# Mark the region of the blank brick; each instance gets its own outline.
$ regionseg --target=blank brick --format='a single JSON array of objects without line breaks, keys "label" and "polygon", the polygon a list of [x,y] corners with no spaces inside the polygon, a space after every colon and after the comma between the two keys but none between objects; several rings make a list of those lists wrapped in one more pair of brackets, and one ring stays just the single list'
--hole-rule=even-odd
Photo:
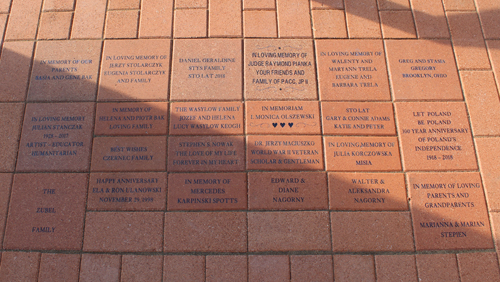
[{"label": "blank brick", "polygon": [[108,0],[108,9],[112,9],[110,10],[117,9],[139,9],[141,0]]},{"label": "blank brick", "polygon": [[176,10],[174,14],[174,37],[207,37],[207,11],[199,9],[194,9],[192,10]]},{"label": "blank brick", "polygon": [[344,9],[344,5],[343,0],[312,0],[311,3],[311,7],[314,9]]},{"label": "blank brick", "polygon": [[88,251],[113,252],[111,251],[136,252],[157,252],[162,250],[162,227],[163,214],[158,212],[139,212],[135,213],[127,212],[106,212],[102,213],[96,212],[88,212],[86,216],[86,221],[84,238],[84,250]]},{"label": "blank brick", "polygon": [[73,39],[102,38],[103,32],[104,22],[106,10],[106,0],[78,0],[76,4],[73,22],[71,37]]},{"label": "blank brick", "polygon": [[333,281],[333,263],[331,255],[293,255],[290,257],[291,271],[291,282],[310,281]]},{"label": "blank brick", "polygon": [[380,11],[380,18],[381,22],[383,37],[386,38],[415,38],[415,28],[411,11]]},{"label": "blank brick", "polygon": [[157,255],[152,256],[142,255],[123,255],[122,257],[121,278],[121,282],[142,282],[157,281],[161,281],[162,276],[163,260],[163,256]]},{"label": "blank brick", "polygon": [[[2,45],[3,41],[5,28],[7,24],[8,14],[0,14],[0,46]],[[1,48],[0,50],[1,51]],[[1,55],[1,52],[0,53]]]},{"label": "blank brick", "polygon": [[458,68],[459,70],[466,69],[490,69],[490,65],[486,51],[484,42],[478,17],[475,12],[448,12],[447,14],[453,42],[454,51],[456,56]]},{"label": "blank brick", "polygon": [[500,213],[494,212],[490,212],[490,216],[492,224],[492,228],[494,240],[497,251],[497,255],[498,255],[500,244]]},{"label": "blank brick", "polygon": [[499,136],[494,138],[476,138],[475,140],[479,164],[488,206],[490,211],[500,211],[500,190],[497,188],[500,187],[500,179],[499,175],[500,167],[500,148],[498,144],[500,144],[500,140]]},{"label": "blank brick", "polygon": [[487,40],[486,42],[488,49],[489,54],[493,69],[493,70],[495,74],[497,83],[497,86],[500,90],[500,41],[498,40]]},{"label": "blank brick", "polygon": [[449,38],[449,33],[445,15],[442,4],[441,0],[412,0],[413,11],[415,19],[416,24],[417,34],[419,38]]},{"label": "blank brick", "polygon": [[311,25],[309,11],[309,6],[307,1],[299,0],[277,0],[278,25],[278,29],[279,37],[311,37]]},{"label": "blank brick", "polygon": [[121,259],[120,255],[94,254],[83,254],[81,260],[80,274],[80,278],[79,282],[119,282],[120,276],[120,265]]},{"label": "blank brick", "polygon": [[325,251],[331,249],[329,231],[328,212],[307,212],[256,212],[248,213],[248,247],[250,252],[277,251],[294,251],[313,250],[317,251],[321,250]]},{"label": "blank brick", "polygon": [[418,275],[420,281],[443,281],[456,282],[460,281],[458,272],[457,263],[456,259],[455,254],[416,254],[416,260]]},{"label": "blank brick", "polygon": [[164,281],[175,282],[188,282],[205,281],[204,277],[205,265],[205,256],[183,255],[169,255],[164,257],[163,279]]},{"label": "blank brick", "polygon": [[472,11],[476,9],[475,7],[474,0],[443,0],[446,11],[450,11],[459,10],[463,11],[466,10]]},{"label": "blank brick", "polygon": [[312,10],[313,22],[313,29],[315,38],[346,38],[347,36],[345,17],[345,14],[343,10]]},{"label": "blank brick", "polygon": [[464,91],[465,98],[468,108],[472,128],[474,135],[500,135],[500,101],[494,77],[492,72],[485,72],[463,71],[461,74],[461,79]]},{"label": "blank brick", "polygon": [[75,0],[45,0],[43,6],[43,11],[70,11],[74,10],[74,8]]},{"label": "blank brick", "polygon": [[276,11],[243,11],[244,21],[244,37],[277,37]]},{"label": "blank brick", "polygon": [[175,3],[175,8],[207,8],[207,1],[209,0],[176,0]]},{"label": "blank brick", "polygon": [[33,282],[37,281],[37,279],[39,268],[40,253],[30,252],[3,252],[2,254],[0,268],[0,281],[12,281]]},{"label": "blank brick", "polygon": [[500,39],[500,28],[499,30],[500,22],[500,1],[496,0],[476,0],[476,3],[484,34],[485,39]]},{"label": "blank brick", "polygon": [[140,19],[139,34],[139,38],[158,37],[172,37],[172,28],[173,6],[173,0],[143,0],[142,2]]},{"label": "blank brick", "polygon": [[14,171],[18,147],[18,142],[20,137],[21,125],[24,109],[24,105],[19,103],[11,104],[1,103],[0,106],[0,146],[2,149],[0,152],[0,172],[10,172]]},{"label": "blank brick", "polygon": [[410,10],[409,0],[377,0],[378,2],[379,11],[380,10]]},{"label": "blank brick", "polygon": [[171,252],[246,252],[247,248],[246,214],[241,212],[226,212],[222,213],[216,212],[193,212],[189,213],[165,213],[165,230],[164,251]]},{"label": "blank brick", "polygon": [[35,39],[39,17],[41,9],[42,0],[13,0],[10,13],[9,20],[5,34],[5,40],[31,40]]},{"label": "blank brick", "polygon": [[399,281],[416,282],[417,280],[417,272],[415,260],[415,255],[376,255],[375,258],[376,271],[377,277],[377,281],[382,282],[401,282]]},{"label": "blank brick", "polygon": [[241,37],[242,33],[242,23],[241,0],[210,0],[209,7],[209,37]]},{"label": "blank brick", "polygon": [[73,12],[44,12],[41,17],[39,29],[37,39],[68,39],[69,35]]},{"label": "blank brick", "polygon": [[243,281],[247,281],[247,256],[241,255],[212,255],[206,257],[206,282],[222,282]]},{"label": "blank brick", "polygon": [[45,253],[41,256],[39,276],[38,282],[59,282],[74,281],[78,281],[80,260],[80,255],[76,254],[58,254]]},{"label": "blank brick", "polygon": [[346,21],[347,23],[348,33],[350,38],[380,38],[381,34],[379,22],[379,18],[377,10],[377,5],[376,0],[345,0]]},{"label": "blank brick", "polygon": [[105,38],[137,38],[137,32],[139,15],[139,11],[129,10],[126,11],[109,11],[107,15],[106,22],[105,35],[104,33]]},{"label": "blank brick", "polygon": [[352,281],[375,282],[374,258],[370,255],[334,255],[333,257],[334,281]]},{"label": "blank brick", "polygon": [[[10,10],[11,0],[0,0],[0,13],[9,13]],[[269,1],[273,1],[274,3],[274,0],[266,0]],[[250,1],[255,1],[253,0],[247,0]],[[53,1],[57,1],[59,0],[55,0]]]},{"label": "blank brick", "polygon": [[500,274],[498,266],[497,254],[489,252],[490,253],[461,253],[457,254],[460,276],[462,282],[500,281]]},{"label": "blank brick", "polygon": [[3,238],[4,231],[6,219],[8,208],[10,191],[11,191],[12,178],[12,174],[2,173],[0,173],[0,238]]},{"label": "blank brick", "polygon": [[276,0],[243,0],[243,8],[246,9],[274,9],[276,8],[275,1]]},{"label": "blank brick", "polygon": [[408,212],[373,212],[369,213],[357,212],[332,212],[331,217],[333,248],[334,252],[388,251],[396,252],[399,251],[413,251],[414,249],[410,216]]},{"label": "blank brick", "polygon": [[284,255],[248,255],[248,272],[249,282],[283,282],[290,281],[290,274],[289,257]]}]

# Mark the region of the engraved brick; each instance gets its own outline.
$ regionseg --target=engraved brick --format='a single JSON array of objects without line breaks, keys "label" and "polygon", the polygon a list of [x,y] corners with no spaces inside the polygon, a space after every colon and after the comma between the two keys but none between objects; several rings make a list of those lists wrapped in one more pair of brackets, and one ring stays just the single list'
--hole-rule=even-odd
[{"label": "engraved brick", "polygon": [[411,11],[380,11],[380,18],[382,30],[383,38],[416,38],[413,16]]},{"label": "engraved brick", "polygon": [[441,0],[412,0],[412,4],[418,38],[450,38],[446,17]]},{"label": "engraved brick", "polygon": [[327,209],[328,204],[327,191],[326,175],[321,172],[250,172],[248,176],[249,180],[249,209],[254,210],[304,210]]},{"label": "engraved brick", "polygon": [[104,22],[106,11],[106,0],[78,0],[76,4],[71,35],[72,40],[73,39],[102,38],[103,32]]},{"label": "engraved brick", "polygon": [[70,11],[74,10],[75,0],[45,0],[43,4],[43,11]]},{"label": "engraved brick", "polygon": [[191,212],[189,213],[165,213],[165,227],[164,252],[247,252],[247,236],[246,213],[242,212]]},{"label": "engraved brick", "polygon": [[456,281],[460,281],[459,275],[458,273],[457,262],[455,254],[416,254],[416,261],[418,272],[418,276],[421,281],[448,281],[452,282]]},{"label": "engraved brick", "polygon": [[189,173],[191,174],[169,174],[168,210],[245,210],[247,206],[246,173],[228,173],[206,174],[196,173],[198,174]]},{"label": "engraved brick", "polygon": [[137,36],[138,25],[139,15],[139,11],[133,10],[125,10],[121,11],[117,10],[118,11],[109,11],[107,12],[105,29],[104,34],[104,38],[136,38]]},{"label": "engraved brick", "polygon": [[20,42],[4,42],[2,50],[0,64],[0,77],[9,77],[9,80],[3,80],[0,84],[0,101],[24,101],[26,98],[28,83],[34,46],[34,42],[22,41]]},{"label": "engraved brick", "polygon": [[42,0],[12,0],[8,24],[5,33],[5,40],[34,40],[36,35],[39,16],[41,9],[42,4]]},{"label": "engraved brick", "polygon": [[242,74],[241,44],[241,40],[237,39],[209,39],[201,40],[175,40],[173,46],[173,63],[171,93],[170,100],[241,100],[242,96],[241,87],[242,83],[241,72]]},{"label": "engraved brick", "polygon": [[247,169],[252,170],[322,170],[324,166],[321,136],[273,136],[267,135],[263,136],[251,135],[247,137]]},{"label": "engraved brick", "polygon": [[393,108],[391,103],[349,102],[321,102],[322,115],[323,133],[334,135],[396,135]]},{"label": "engraved brick", "polygon": [[460,274],[461,281],[465,282],[480,281],[496,281],[500,280],[500,271],[499,273],[497,254],[490,252],[485,253],[461,253],[457,254],[457,257]]},{"label": "engraved brick", "polygon": [[328,173],[329,183],[330,209],[335,210],[350,210],[354,211],[363,210],[408,210],[404,175],[399,173]]},{"label": "engraved brick", "polygon": [[[9,198],[11,189],[12,179],[12,174],[2,173],[0,173],[0,238],[3,238],[4,234],[5,223],[6,221],[9,203]],[[0,258],[1,260],[1,255]]]},{"label": "engraved brick", "polygon": [[158,37],[171,37],[172,35],[173,2],[173,0],[143,0],[141,7],[141,14],[139,28],[139,38]]},{"label": "engraved brick", "polygon": [[318,281],[333,281],[333,263],[331,255],[290,255],[291,279],[292,282],[304,281],[308,281],[312,277]]},{"label": "engraved brick", "polygon": [[40,250],[80,250],[82,241],[85,207],[87,180],[87,175],[83,174],[16,174],[13,181],[9,214],[7,221],[4,242],[4,249]]},{"label": "engraved brick", "polygon": [[334,277],[335,281],[357,281],[376,282],[375,278],[374,259],[372,255],[334,255],[333,258]]},{"label": "engraved brick", "polygon": [[386,65],[383,47],[381,40],[352,40],[316,40],[316,53],[318,64],[318,68],[319,88],[321,100],[325,101],[332,100],[390,100],[390,96]]},{"label": "engraved brick", "polygon": [[243,281],[247,281],[247,257],[243,255],[210,255],[206,257],[206,281],[209,282],[216,282],[214,281],[222,282]]},{"label": "engraved brick", "polygon": [[5,281],[20,281],[33,282],[37,281],[39,269],[39,265],[40,253],[32,252],[2,252],[2,259],[0,267],[0,280]]},{"label": "engraved brick", "polygon": [[131,211],[140,210],[165,210],[167,188],[166,173],[93,173],[90,175],[87,205],[87,210]]},{"label": "engraved brick", "polygon": [[101,42],[97,41],[38,41],[28,95],[29,101],[95,101],[97,85],[97,77],[101,52]]},{"label": "engraved brick", "polygon": [[12,172],[15,168],[16,158],[18,151],[18,144],[20,137],[21,125],[24,109],[24,104],[18,103],[0,103],[0,146],[2,149],[0,153],[0,171],[5,172]]},{"label": "engraved brick", "polygon": [[159,252],[162,248],[162,242],[163,228],[162,224],[163,218],[163,213],[157,212],[138,212],[134,213],[128,212],[87,212],[86,217],[84,240],[83,247],[84,251],[97,252]]},{"label": "engraved brick", "polygon": [[239,102],[179,102],[177,103],[171,103],[170,130],[170,134],[175,135],[224,135],[243,134],[243,103]]},{"label": "engraved brick", "polygon": [[255,282],[259,281],[264,282],[281,282],[290,281],[290,266],[289,257],[285,255],[248,255],[248,278],[249,282]]},{"label": "engraved brick", "polygon": [[403,165],[406,171],[413,170],[446,170],[477,169],[476,159],[475,157],[470,128],[464,103],[460,102],[423,102],[419,103],[396,103],[395,107],[398,124],[398,129],[401,140]]},{"label": "engraved brick", "polygon": [[250,101],[245,103],[246,117],[246,128],[247,134],[321,134],[320,121],[319,106],[318,102],[306,101],[271,101],[267,102],[261,101]]},{"label": "engraved brick", "polygon": [[497,138],[477,138],[476,143],[477,151],[482,179],[483,181],[489,208],[490,211],[500,211],[500,192],[498,188],[500,184],[500,179],[498,176],[498,172],[500,168],[500,153],[498,146],[500,138],[496,137]]},{"label": "engraved brick", "polygon": [[272,99],[276,100],[293,99],[316,99],[317,96],[314,66],[314,54],[311,40],[287,39],[289,40],[277,39],[247,39],[245,43],[245,99]]},{"label": "engraved brick", "polygon": [[172,172],[195,171],[244,171],[244,144],[243,137],[207,136],[204,137],[196,136],[190,137],[170,137],[168,147],[168,171]]},{"label": "engraved brick", "polygon": [[37,39],[68,39],[72,20],[73,14],[72,12],[43,12],[40,21],[40,26],[38,32]]},{"label": "engraved brick", "polygon": [[209,3],[209,28],[208,32],[210,37],[238,37],[242,36],[242,14],[241,7],[242,5],[240,0],[210,0]]},{"label": "engraved brick", "polygon": [[59,254],[43,253],[41,256],[39,273],[38,280],[40,282],[45,282],[52,281],[56,282],[73,281],[78,281],[80,260],[80,254]]},{"label": "engraved brick", "polygon": [[483,72],[463,71],[461,74],[461,79],[464,90],[464,94],[474,135],[500,135],[500,103],[494,78],[492,72]]},{"label": "engraved brick", "polygon": [[189,255],[168,255],[164,257],[163,278],[164,281],[205,281],[205,256]]},{"label": "engraved brick", "polygon": [[311,24],[309,10],[309,6],[306,1],[296,0],[277,0],[278,28],[279,38],[294,37],[294,38],[301,37],[312,37]]},{"label": "engraved brick", "polygon": [[[277,37],[277,30],[276,11],[261,11],[247,10],[243,12],[244,30],[244,37],[248,38],[251,37]],[[254,0],[249,1],[254,3]],[[272,2],[274,6],[274,1],[272,1]]]},{"label": "engraved brick", "polygon": [[397,252],[414,250],[411,228],[410,212],[373,212],[369,213],[361,212],[333,212],[330,214],[331,220],[333,248],[333,252],[365,252],[386,251]]},{"label": "engraved brick", "polygon": [[468,249],[484,249],[493,248],[492,240],[485,201],[479,173],[473,172],[463,172],[461,173],[414,173],[408,174],[410,204],[413,220],[413,227],[415,235],[416,250],[445,250]]},{"label": "engraved brick", "polygon": [[381,34],[379,22],[379,17],[377,11],[377,5],[376,0],[345,0],[344,2],[346,14],[346,19],[349,37],[352,38],[381,38]]},{"label": "engraved brick", "polygon": [[17,171],[88,171],[94,112],[94,103],[31,103],[26,105],[26,113],[24,119],[17,164]]},{"label": "engraved brick", "polygon": [[324,137],[326,152],[326,168],[330,171],[396,171],[401,170],[401,164],[400,160],[398,142],[396,137]]},{"label": "engraved brick", "polygon": [[166,137],[159,136],[137,137],[98,137],[94,138],[93,146],[91,172],[99,171],[164,171],[166,168]]},{"label": "engraved brick", "polygon": [[126,282],[140,282],[157,281],[161,281],[162,277],[162,273],[163,257],[158,255],[122,255],[121,281]]},{"label": "engraved brick", "polygon": [[484,39],[500,39],[500,33],[497,28],[500,24],[500,5],[497,1],[491,0],[478,0],[476,3],[479,16],[484,34]]},{"label": "engraved brick", "polygon": [[120,281],[121,255],[99,254],[82,254],[80,272],[80,282],[107,281],[112,282],[116,282]]},{"label": "engraved brick", "polygon": [[98,103],[96,110],[95,135],[163,135],[167,134],[168,116],[168,103],[160,102],[135,102],[133,103]]},{"label": "engraved brick", "polygon": [[301,211],[303,212],[248,212],[248,252],[285,251],[326,251],[331,249],[330,237],[329,235],[330,229],[327,212]]},{"label": "engraved brick", "polygon": [[[314,38],[346,38],[347,36],[346,23],[345,18],[345,14],[343,10],[314,10],[310,12],[312,13],[313,26]],[[317,3],[316,1],[311,3]]]},{"label": "engraved brick", "polygon": [[174,37],[178,38],[201,37],[207,37],[207,11],[203,9],[186,9],[182,10],[174,10]]},{"label": "engraved brick", "polygon": [[375,258],[376,271],[377,277],[377,281],[386,282],[408,281],[417,282],[417,273],[415,257],[414,255],[376,255]]},{"label": "engraved brick", "polygon": [[403,40],[387,40],[385,43],[387,52],[389,73],[391,77],[391,84],[394,97],[395,100],[463,100],[459,82],[455,61],[450,44],[448,40],[421,40],[417,41]]}]

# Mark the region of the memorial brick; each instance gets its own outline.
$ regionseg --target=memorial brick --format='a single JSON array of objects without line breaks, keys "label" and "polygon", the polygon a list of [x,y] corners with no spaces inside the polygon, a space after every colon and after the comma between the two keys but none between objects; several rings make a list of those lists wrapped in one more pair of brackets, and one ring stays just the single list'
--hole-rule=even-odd
[{"label": "memorial brick", "polygon": [[349,39],[347,40],[316,40],[316,51],[318,70],[320,98],[322,101],[345,100],[364,101],[369,100],[391,100],[390,96],[385,56],[383,45],[381,40],[357,40]]},{"label": "memorial brick", "polygon": [[245,39],[245,96],[246,100],[265,99],[281,100],[288,99],[300,99],[305,100],[317,99],[314,54],[312,41],[308,39]]},{"label": "memorial brick", "polygon": [[95,135],[163,135],[167,134],[168,116],[168,103],[160,102],[135,102],[133,103],[97,103],[95,126]]},{"label": "memorial brick", "polygon": [[239,136],[235,137],[215,136],[193,136],[189,137],[170,137],[168,144],[168,172],[199,171],[243,171],[245,167],[244,162],[244,142],[243,137]]},{"label": "memorial brick", "polygon": [[135,137],[94,137],[91,171],[96,172],[101,171],[106,172],[121,171],[165,171],[166,167],[166,137],[160,136]]},{"label": "memorial brick", "polygon": [[405,181],[402,173],[328,173],[329,186],[330,210],[349,210],[353,211],[370,210],[384,211],[393,210],[408,210]]},{"label": "memorial brick", "polygon": [[247,138],[247,170],[322,170],[324,167],[322,141],[320,136],[274,136],[266,135],[262,136],[250,135]]},{"label": "memorial brick", "polygon": [[267,102],[259,101],[250,101],[245,103],[246,115],[246,128],[247,134],[321,134],[319,107],[318,102],[306,101],[272,101]]},{"label": "memorial brick", "polygon": [[398,130],[401,142],[402,152],[402,158],[405,171],[418,170],[472,170],[477,169],[477,165],[467,113],[464,102],[421,102],[419,103],[396,103],[395,107],[398,124]]},{"label": "memorial brick", "polygon": [[9,213],[5,232],[4,249],[29,250],[81,250],[84,222],[87,183],[88,179],[87,174],[48,174],[16,174],[13,181]]},{"label": "memorial brick", "polygon": [[243,134],[243,103],[239,102],[178,102],[171,103],[170,116],[170,134],[175,135],[226,135]]},{"label": "memorial brick", "polygon": [[328,208],[327,186],[325,173],[321,172],[250,172],[248,176],[249,187],[248,190],[249,203],[248,205],[250,210],[324,210]]},{"label": "memorial brick", "polygon": [[24,119],[17,164],[17,171],[62,171],[66,172],[83,171],[88,171],[89,166],[91,139],[92,141],[92,130],[94,122],[94,103],[30,103],[26,105],[26,113]]},{"label": "memorial brick", "polygon": [[330,171],[396,171],[401,170],[401,164],[397,137],[324,137],[326,152],[326,168]]},{"label": "memorial brick", "polygon": [[173,61],[172,80],[170,100],[242,100],[242,60],[241,55],[242,42],[238,39],[179,39],[174,41],[173,48]]},{"label": "memorial brick", "polygon": [[99,101],[120,100],[167,100],[168,96],[169,75],[170,69],[170,57],[171,41],[167,39],[141,39],[137,40],[107,40],[104,42],[103,55],[101,65],[100,80],[98,98]]},{"label": "memorial brick", "polygon": [[28,101],[94,101],[96,96],[97,82],[97,78],[101,53],[101,41],[39,41],[36,48],[28,93]]},{"label": "memorial brick", "polygon": [[415,243],[417,251],[430,250],[493,249],[493,244],[483,189],[479,172],[458,172],[456,173],[409,173],[408,178],[410,205],[413,221],[413,227],[415,235]]},{"label": "memorial brick", "polygon": [[168,195],[168,202],[167,206],[168,210],[245,210],[247,207],[247,196],[246,173],[219,173],[215,174],[199,173],[170,173],[168,179],[168,184],[169,188]]},{"label": "memorial brick", "polygon": [[323,134],[340,135],[396,135],[393,107],[391,103],[352,102],[321,102],[323,130]]},{"label": "memorial brick", "polygon": [[91,173],[89,183],[87,206],[88,210],[125,211],[152,210],[165,210],[167,189],[166,173]]}]

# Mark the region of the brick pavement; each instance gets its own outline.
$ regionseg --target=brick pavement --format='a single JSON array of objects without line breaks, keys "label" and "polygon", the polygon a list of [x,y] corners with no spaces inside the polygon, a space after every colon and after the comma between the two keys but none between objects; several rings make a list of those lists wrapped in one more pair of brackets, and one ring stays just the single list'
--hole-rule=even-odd
[{"label": "brick pavement", "polygon": [[500,2],[489,0],[37,0],[0,0],[0,281],[499,281],[500,171]]}]

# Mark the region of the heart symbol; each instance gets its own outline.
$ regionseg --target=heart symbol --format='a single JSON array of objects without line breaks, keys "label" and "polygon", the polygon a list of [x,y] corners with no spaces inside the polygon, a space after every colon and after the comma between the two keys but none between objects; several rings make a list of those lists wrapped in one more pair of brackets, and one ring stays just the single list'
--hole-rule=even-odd
[{"label": "heart symbol", "polygon": [[293,123],[288,123],[288,124],[290,127],[290,129],[293,125]]},{"label": "heart symbol", "polygon": [[283,128],[285,125],[285,123],[280,123],[281,127]]},{"label": "heart symbol", "polygon": [[273,127],[276,127],[277,125],[277,123],[272,123]]}]

